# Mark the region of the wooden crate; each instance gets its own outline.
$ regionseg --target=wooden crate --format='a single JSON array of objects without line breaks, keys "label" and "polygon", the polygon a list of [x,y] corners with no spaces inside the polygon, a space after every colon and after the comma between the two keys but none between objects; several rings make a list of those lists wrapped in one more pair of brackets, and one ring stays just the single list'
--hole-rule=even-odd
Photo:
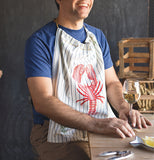
[{"label": "wooden crate", "polygon": [[[116,66],[119,66],[119,74],[118,72],[119,78],[143,78],[150,79],[150,80],[154,79],[154,38],[129,38],[127,39],[123,39],[120,41],[119,42],[119,59],[116,63]],[[147,51],[142,51],[142,50],[146,50]],[[138,50],[140,51],[137,51]]]}]

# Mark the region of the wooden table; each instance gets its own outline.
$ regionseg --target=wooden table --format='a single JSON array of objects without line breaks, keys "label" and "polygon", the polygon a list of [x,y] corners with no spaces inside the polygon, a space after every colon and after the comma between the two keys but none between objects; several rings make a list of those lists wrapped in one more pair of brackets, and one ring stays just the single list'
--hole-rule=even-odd
[{"label": "wooden table", "polygon": [[[89,140],[91,156],[91,160],[102,160],[106,158],[102,157],[99,157],[98,154],[102,152],[109,151],[114,151],[121,150],[119,151],[127,150],[131,150],[134,154],[134,156],[130,159],[137,160],[154,160],[154,152],[146,150],[140,147],[141,148],[135,148],[130,145],[129,142],[133,141],[135,138],[136,137],[131,138],[127,138],[123,139],[119,138],[115,135],[101,135],[97,134],[89,133]],[[146,136],[153,136],[154,138],[154,114],[147,114],[143,115],[150,119],[153,124],[152,128],[151,126],[146,129],[140,129],[142,130],[136,129],[135,131],[137,136],[141,137],[142,138]]]}]

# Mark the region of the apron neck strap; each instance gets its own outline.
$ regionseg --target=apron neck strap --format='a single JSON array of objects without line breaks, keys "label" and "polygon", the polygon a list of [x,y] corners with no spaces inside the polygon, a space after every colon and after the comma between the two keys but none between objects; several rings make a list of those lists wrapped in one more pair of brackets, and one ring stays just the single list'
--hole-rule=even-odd
[{"label": "apron neck strap", "polygon": [[54,21],[56,24],[57,28],[59,28],[57,18],[55,18]]}]

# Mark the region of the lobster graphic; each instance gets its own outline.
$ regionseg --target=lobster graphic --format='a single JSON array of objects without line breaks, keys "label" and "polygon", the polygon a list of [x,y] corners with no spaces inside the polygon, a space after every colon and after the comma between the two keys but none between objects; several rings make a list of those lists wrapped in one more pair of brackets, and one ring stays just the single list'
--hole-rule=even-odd
[{"label": "lobster graphic", "polygon": [[[104,97],[100,95],[100,91],[101,92],[103,88],[103,83],[101,86],[101,81],[97,82],[96,75],[92,65],[90,64],[88,64],[85,68],[83,64],[79,64],[74,68],[73,77],[76,82],[77,80],[78,86],[77,91],[85,98],[77,100],[76,102],[78,102],[82,101],[83,102],[79,105],[83,105],[85,102],[89,101],[89,109],[88,113],[89,115],[93,115],[97,114],[96,112],[97,100],[100,100],[103,104],[103,100],[102,100]],[[82,75],[86,72],[88,79],[92,80],[90,85],[82,85],[81,83]]]}]

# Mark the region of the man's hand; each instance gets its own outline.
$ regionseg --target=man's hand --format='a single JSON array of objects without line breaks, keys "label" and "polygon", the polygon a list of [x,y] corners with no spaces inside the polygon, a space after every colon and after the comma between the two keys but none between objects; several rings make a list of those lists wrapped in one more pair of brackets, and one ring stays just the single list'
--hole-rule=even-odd
[{"label": "man's hand", "polygon": [[152,125],[153,124],[138,111],[133,109],[130,111],[127,109],[122,109],[119,113],[119,118],[124,120],[128,122],[129,119],[131,122],[132,127],[136,127],[140,129],[143,128],[147,128],[147,127]]},{"label": "man's hand", "polygon": [[147,128],[148,125],[152,125],[150,121],[146,118],[141,115],[139,111],[135,110],[133,110],[130,112],[129,104],[123,99],[122,92],[122,85],[119,80],[117,76],[113,67],[110,68],[105,70],[105,75],[106,83],[107,93],[108,99],[110,103],[115,109],[119,114],[119,118],[128,122],[131,121],[131,126],[133,127],[137,127],[141,129],[143,126],[143,128]]},{"label": "man's hand", "polygon": [[122,138],[130,137],[135,136],[135,134],[133,130],[129,124],[125,121],[118,118],[107,118],[103,119],[94,119],[95,123],[93,127],[92,129],[91,127],[91,132],[102,134],[115,134],[121,137]]}]

